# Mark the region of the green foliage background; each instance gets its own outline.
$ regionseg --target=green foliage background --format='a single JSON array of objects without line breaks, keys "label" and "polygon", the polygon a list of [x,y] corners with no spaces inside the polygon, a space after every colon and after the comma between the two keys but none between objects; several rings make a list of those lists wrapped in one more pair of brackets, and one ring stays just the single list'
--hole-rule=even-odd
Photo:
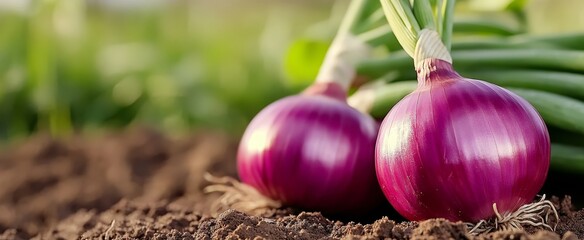
[{"label": "green foliage background", "polygon": [[[76,130],[119,128],[135,123],[148,124],[174,133],[184,133],[199,128],[219,128],[238,135],[257,111],[271,102],[294,91],[299,86],[289,85],[283,80],[284,56],[291,41],[297,36],[307,32],[307,28],[317,22],[328,21],[331,1],[275,1],[268,4],[264,1],[154,1],[154,6],[143,3],[114,6],[93,1],[52,0],[48,1],[33,1],[24,11],[7,8],[0,9],[0,139],[26,136],[36,131],[49,131],[57,136]],[[326,38],[326,33],[312,29]]]},{"label": "green foliage background", "polygon": [[[0,141],[24,137],[38,131],[45,131],[55,135],[65,135],[75,131],[89,131],[111,128],[122,128],[132,124],[147,124],[169,132],[186,134],[200,128],[221,129],[238,136],[252,117],[261,109],[278,98],[294,93],[307,85],[315,75],[348,1],[321,0],[317,1],[257,0],[150,0],[146,1],[130,0],[119,1],[109,0],[32,0],[28,1],[6,0],[0,6]],[[508,0],[489,1],[489,5],[505,6]],[[470,6],[486,2],[475,0],[461,1]],[[21,3],[19,8],[9,7],[10,3]]]}]

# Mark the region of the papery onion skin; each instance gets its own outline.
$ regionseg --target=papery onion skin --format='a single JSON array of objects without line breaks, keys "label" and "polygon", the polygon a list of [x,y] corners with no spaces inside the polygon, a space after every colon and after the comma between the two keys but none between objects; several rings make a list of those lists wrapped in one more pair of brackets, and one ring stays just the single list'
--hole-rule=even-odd
[{"label": "papery onion skin", "polygon": [[324,87],[316,85],[301,94],[280,99],[263,109],[251,122],[245,132],[240,144],[237,157],[237,165],[240,178],[245,183],[254,187],[264,195],[290,206],[333,213],[343,213],[361,211],[370,209],[383,201],[383,196],[376,179],[374,157],[376,139],[379,125],[370,116],[363,114],[352,108],[346,102],[346,94],[340,95],[338,87],[328,85]]},{"label": "papery onion skin", "polygon": [[452,221],[465,221],[474,222],[494,216],[493,203],[495,203],[500,213],[511,212],[532,201],[546,179],[550,160],[550,141],[547,129],[541,117],[529,103],[512,92],[483,81],[466,79],[457,74],[450,63],[435,59],[426,59],[429,72],[425,74],[419,71],[419,88],[399,102],[388,114],[381,125],[376,148],[376,167],[378,179],[385,196],[400,214],[410,220],[422,220],[432,218],[445,218]]}]

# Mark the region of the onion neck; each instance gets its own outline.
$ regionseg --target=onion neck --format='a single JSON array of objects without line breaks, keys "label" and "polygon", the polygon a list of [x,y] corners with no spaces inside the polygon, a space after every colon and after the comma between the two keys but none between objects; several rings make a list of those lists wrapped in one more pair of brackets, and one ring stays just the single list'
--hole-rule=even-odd
[{"label": "onion neck", "polygon": [[302,95],[319,95],[329,97],[346,102],[347,98],[347,93],[356,76],[356,64],[367,57],[372,49],[367,44],[355,36],[349,33],[341,33],[336,36],[327,52],[327,53],[314,83],[303,91]]},{"label": "onion neck", "polygon": [[346,102],[347,98],[347,90],[343,88],[340,84],[333,82],[326,82],[322,83],[316,82],[304,90],[301,94],[303,95],[316,96],[314,95],[320,96],[324,96],[339,100],[345,102]]},{"label": "onion neck", "polygon": [[317,83],[337,83],[347,92],[356,75],[356,64],[360,61],[367,58],[372,49],[364,41],[349,33],[341,33],[336,36],[328,50],[315,81]]},{"label": "onion neck", "polygon": [[357,75],[356,66],[362,60],[367,59],[372,51],[372,47],[366,41],[359,37],[357,33],[361,20],[374,3],[374,1],[368,0],[351,0],[338,31],[335,36],[327,52],[314,83],[302,92],[303,95],[318,95],[325,96],[340,100],[347,103],[347,93]]},{"label": "onion neck", "polygon": [[458,78],[461,76],[453,69],[452,62],[452,58],[448,50],[442,41],[439,34],[435,30],[427,29],[420,30],[419,38],[416,44],[414,55],[414,61],[419,85],[423,85],[440,81],[451,80],[454,78]]},{"label": "onion neck", "polygon": [[418,84],[421,86],[439,82],[449,81],[462,78],[454,69],[451,63],[440,59],[425,59],[419,63],[421,68],[416,68]]}]

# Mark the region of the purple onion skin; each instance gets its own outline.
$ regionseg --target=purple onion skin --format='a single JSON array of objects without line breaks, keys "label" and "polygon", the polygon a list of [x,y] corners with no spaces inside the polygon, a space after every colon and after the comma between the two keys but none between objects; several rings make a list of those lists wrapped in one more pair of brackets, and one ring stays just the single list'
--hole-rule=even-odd
[{"label": "purple onion skin", "polygon": [[307,90],[304,94],[287,97],[279,100],[266,107],[251,121],[244,134],[239,147],[237,158],[238,171],[242,182],[252,186],[264,195],[290,206],[330,213],[349,213],[366,210],[383,202],[383,195],[378,185],[375,173],[375,143],[379,125],[370,117],[357,111],[346,104],[346,93],[337,91],[315,91]]},{"label": "purple onion skin", "polygon": [[523,205],[531,202],[545,181],[550,163],[550,141],[548,131],[541,117],[528,102],[511,92],[495,85],[482,81],[463,78],[454,71],[450,63],[439,60],[427,60],[432,71],[427,76],[420,76],[418,89],[406,97],[389,112],[381,125],[376,148],[376,169],[379,183],[387,199],[401,215],[410,220],[423,220],[431,218],[445,218],[451,221],[467,221],[474,222],[494,216],[493,202],[501,213],[514,211]]}]

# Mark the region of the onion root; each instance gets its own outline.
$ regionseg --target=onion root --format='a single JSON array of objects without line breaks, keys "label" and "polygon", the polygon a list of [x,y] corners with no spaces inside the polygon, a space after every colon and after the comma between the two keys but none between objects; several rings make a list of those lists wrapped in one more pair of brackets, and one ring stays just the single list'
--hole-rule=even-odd
[{"label": "onion root", "polygon": [[221,193],[221,196],[212,204],[210,209],[212,214],[218,214],[228,209],[234,209],[248,214],[257,216],[268,213],[283,206],[280,202],[264,196],[254,188],[246,184],[242,183],[231,177],[218,177],[214,176],[209,173],[205,173],[204,177],[206,181],[212,183],[204,188],[204,193]]},{"label": "onion root", "polygon": [[[545,200],[545,193],[539,201],[524,205],[514,212],[500,214],[495,203],[492,205],[496,216],[494,219],[486,220],[482,220],[475,224],[467,223],[467,225],[470,229],[469,233],[476,235],[487,233],[500,230],[520,230],[524,228],[524,226],[541,227],[545,228],[551,231],[554,231],[559,221],[559,217],[556,208],[549,200]],[[555,218],[555,223],[553,227],[550,224],[550,214]]]}]

